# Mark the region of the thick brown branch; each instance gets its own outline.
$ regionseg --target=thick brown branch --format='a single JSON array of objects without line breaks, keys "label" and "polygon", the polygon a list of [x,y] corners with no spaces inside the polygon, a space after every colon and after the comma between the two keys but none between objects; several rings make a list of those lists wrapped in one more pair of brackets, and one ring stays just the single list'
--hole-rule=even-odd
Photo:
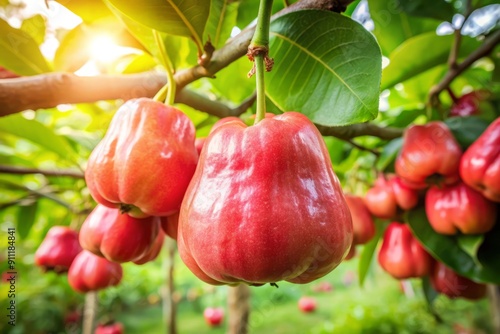
[{"label": "thick brown branch", "polygon": [[21,175],[26,174],[41,174],[47,176],[58,176],[63,177],[80,178],[84,178],[84,174],[80,172],[76,171],[66,170],[43,170],[32,168],[15,167],[11,166],[4,165],[0,165],[0,174],[17,174]]},{"label": "thick brown branch", "polygon": [[429,94],[429,98],[430,104],[434,106],[438,105],[438,95],[450,85],[453,80],[468,68],[475,62],[481,58],[491,53],[495,46],[500,43],[500,30],[497,30],[488,37],[485,40],[481,46],[473,52],[466,57],[463,62],[453,67],[450,67],[448,71],[442,80],[435,86],[431,89]]},{"label": "thick brown branch", "polygon": [[55,73],[12,79],[0,80],[0,117],[29,109],[51,108],[61,104],[94,102],[102,100],[127,99],[144,96],[151,97],[166,83],[166,75],[156,72],[147,72],[138,74],[122,75],[104,75],[89,77],[82,77],[69,73]]}]

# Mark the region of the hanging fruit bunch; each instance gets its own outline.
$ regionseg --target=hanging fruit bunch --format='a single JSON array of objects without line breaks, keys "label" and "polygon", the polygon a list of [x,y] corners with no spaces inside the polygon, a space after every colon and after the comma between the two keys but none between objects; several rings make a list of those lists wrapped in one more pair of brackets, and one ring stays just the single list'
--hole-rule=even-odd
[{"label": "hanging fruit bunch", "polygon": [[[500,118],[496,118],[470,146],[463,150],[445,122],[434,121],[427,124],[410,126],[404,133],[402,146],[395,162],[396,176],[388,175],[379,175],[373,188],[368,191],[365,197],[365,201],[372,214],[381,219],[398,219],[402,221],[409,219],[410,225],[400,222],[391,222],[385,231],[378,257],[381,267],[395,278],[400,279],[415,277],[429,277],[432,287],[438,292],[453,298],[461,297],[469,299],[477,299],[485,296],[486,289],[483,283],[489,281],[475,275],[473,280],[464,276],[454,270],[470,270],[461,264],[456,263],[453,257],[448,256],[444,244],[459,247],[461,238],[472,237],[488,240],[496,228],[499,217],[498,212],[500,197]],[[404,190],[395,191],[393,180],[397,180],[397,187]],[[398,199],[401,194],[406,194],[404,201]]]}]

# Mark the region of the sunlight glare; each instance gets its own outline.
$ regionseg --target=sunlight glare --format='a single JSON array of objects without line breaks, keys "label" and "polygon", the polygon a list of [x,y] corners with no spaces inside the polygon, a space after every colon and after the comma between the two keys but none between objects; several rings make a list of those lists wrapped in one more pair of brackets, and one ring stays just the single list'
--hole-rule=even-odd
[{"label": "sunlight glare", "polygon": [[112,37],[107,35],[102,35],[95,38],[89,45],[91,58],[99,62],[108,63],[114,60],[121,55],[118,44],[116,45]]}]

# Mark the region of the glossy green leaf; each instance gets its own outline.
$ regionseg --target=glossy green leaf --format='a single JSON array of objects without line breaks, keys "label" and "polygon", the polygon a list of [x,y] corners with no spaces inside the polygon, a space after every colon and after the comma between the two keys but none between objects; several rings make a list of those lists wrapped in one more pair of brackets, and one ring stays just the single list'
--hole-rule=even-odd
[{"label": "glossy green leaf", "polygon": [[441,22],[433,19],[425,19],[412,17],[405,13],[402,8],[397,2],[392,1],[368,0],[370,16],[374,22],[375,27],[373,32],[380,44],[383,54],[388,56],[391,52],[408,39],[428,31],[435,31],[438,26]]},{"label": "glossy green leaf", "polygon": [[459,247],[469,255],[476,263],[480,265],[478,262],[477,255],[478,251],[484,240],[484,236],[482,235],[459,235],[461,236],[457,236],[457,240]]},{"label": "glossy green leaf", "polygon": [[113,16],[111,12],[107,7],[102,0],[87,0],[83,1],[65,0],[56,0],[63,5],[75,14],[79,16],[84,22],[89,23],[96,21],[105,17]]},{"label": "glossy green leaf", "polygon": [[90,57],[90,50],[88,46],[90,39],[88,32],[89,28],[84,22],[71,30],[63,37],[57,50],[56,51],[53,62],[55,70],[60,71],[73,72],[79,69],[87,62]]},{"label": "glossy green leaf", "polygon": [[362,0],[356,0],[352,2],[347,6],[346,10],[343,14],[348,16],[352,16],[353,13],[361,1]]},{"label": "glossy green leaf", "polygon": [[36,215],[38,208],[38,200],[28,205],[20,206],[18,210],[17,225],[17,231],[21,239],[23,239],[27,237],[35,221]]},{"label": "glossy green leaf", "polygon": [[408,213],[408,222],[415,236],[432,256],[454,270],[458,274],[480,282],[500,284],[500,277],[497,272],[500,272],[500,245],[500,224],[496,224],[495,228],[484,236],[484,240],[477,253],[478,264],[475,259],[462,249],[456,236],[447,236],[436,233],[432,228],[428,222],[424,208],[420,207]]},{"label": "glossy green leaf", "polygon": [[0,132],[11,134],[30,141],[42,147],[59,155],[62,159],[74,162],[76,159],[76,155],[70,144],[62,137],[58,135],[51,129],[39,122],[34,120],[29,120],[25,118],[20,114],[16,114],[0,118]]},{"label": "glossy green leaf", "polygon": [[147,27],[170,34],[188,37],[193,37],[197,45],[201,48],[203,44],[203,34],[210,10],[210,1],[184,0],[160,0],[138,1],[112,0],[105,1],[126,16],[133,20],[138,22]]},{"label": "glossy green leaf", "polygon": [[452,4],[448,1],[442,0],[398,0],[399,4],[403,10],[405,12],[410,15],[415,16],[433,18],[438,20],[447,21],[451,22],[451,20],[454,14],[454,8]]},{"label": "glossy green leaf", "polygon": [[125,74],[132,73],[138,73],[148,71],[153,69],[158,63],[147,53],[137,54],[127,56],[126,58],[119,62],[116,66],[116,72]]},{"label": "glossy green leaf", "polygon": [[[175,69],[190,67],[196,64],[197,58],[197,50],[192,40],[182,37],[159,32],[164,42],[165,49],[174,66]],[[138,22],[131,19],[119,11],[110,4],[110,8],[115,15],[122,21],[132,36],[134,36],[144,47],[150,53],[160,62],[161,54],[153,33],[153,29]]]},{"label": "glossy green leaf", "polygon": [[[453,35],[439,36],[433,32],[429,32],[408,39],[404,43],[391,53],[390,58],[390,64],[383,69],[382,77],[381,90],[386,89],[426,71],[434,67],[447,62],[448,57],[453,40]],[[474,39],[463,36],[459,54],[461,56],[469,53],[477,48],[481,44]]]},{"label": "glossy green leaf", "polygon": [[457,141],[464,150],[469,146],[482,134],[489,124],[484,120],[478,117],[474,116],[468,117],[454,117],[446,119],[445,122],[452,132]]},{"label": "glossy green leaf", "polygon": [[363,286],[365,280],[372,262],[377,246],[384,232],[386,227],[385,223],[378,222],[375,224],[376,230],[375,236],[368,243],[363,246],[363,250],[360,256],[359,261],[358,271],[359,279],[360,286]]},{"label": "glossy green leaf", "polygon": [[239,2],[232,0],[212,0],[211,3],[210,13],[205,30],[204,36],[207,37],[215,48],[219,48],[225,44],[226,40],[230,37],[232,29],[236,26]]},{"label": "glossy green leaf", "polygon": [[380,76],[381,72],[381,57],[380,50],[373,36],[358,23],[349,18],[336,13],[316,10],[305,10],[284,15],[273,22],[271,26],[271,37],[270,50],[275,62],[273,69],[267,76],[266,88],[268,97],[283,111],[297,111],[305,114],[314,122],[325,126],[344,125],[367,121],[375,118],[378,113]]},{"label": "glossy green leaf", "polygon": [[20,29],[30,35],[35,41],[38,45],[42,44],[45,38],[46,32],[46,27],[45,20],[42,15],[37,14],[27,19],[23,20],[22,24]]},{"label": "glossy green leaf", "polygon": [[50,68],[39,48],[37,43],[29,34],[22,30],[13,28],[6,22],[0,19],[0,51],[0,66],[4,67],[20,75],[27,76],[50,72]]},{"label": "glossy green leaf", "polygon": [[381,171],[385,170],[388,166],[392,164],[396,158],[402,146],[403,138],[397,138],[390,141],[384,146],[376,164],[376,169]]}]

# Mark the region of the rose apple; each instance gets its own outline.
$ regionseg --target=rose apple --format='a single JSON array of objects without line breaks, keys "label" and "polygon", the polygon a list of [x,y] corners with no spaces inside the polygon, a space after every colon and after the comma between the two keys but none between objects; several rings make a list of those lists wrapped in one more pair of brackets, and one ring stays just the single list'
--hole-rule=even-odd
[{"label": "rose apple", "polygon": [[201,155],[201,151],[203,147],[206,140],[206,137],[199,137],[201,138],[196,138],[195,143],[195,147],[199,155],[200,153]]},{"label": "rose apple", "polygon": [[478,234],[485,233],[492,229],[496,221],[497,211],[495,204],[484,197],[480,193],[461,182],[457,184],[440,188],[433,186],[427,191],[425,207],[428,220],[435,231],[442,234],[452,235],[458,232],[465,234]]},{"label": "rose apple", "polygon": [[204,310],[203,316],[207,324],[214,327],[217,326],[221,325],[224,315],[224,310],[221,308],[213,308],[209,307]]},{"label": "rose apple", "polygon": [[436,262],[433,267],[430,277],[431,283],[434,289],[438,292],[446,295],[451,298],[456,298],[460,297],[473,300],[479,299],[485,297],[486,291],[486,285],[474,282],[467,278],[458,275],[451,269],[447,267],[442,263]]},{"label": "rose apple", "polygon": [[375,226],[369,210],[367,208],[362,198],[357,196],[346,195],[345,199],[350,211],[352,219],[354,236],[353,239],[353,245],[364,244],[371,240],[375,234]]},{"label": "rose apple", "polygon": [[126,101],[116,113],[105,136],[90,155],[85,176],[90,193],[97,202],[109,207],[119,207],[121,211],[139,218],[147,216],[167,216],[178,211],[186,189],[191,179],[197,164],[198,154],[194,145],[195,139],[195,129],[193,123],[183,112],[165,104],[144,98]]},{"label": "rose apple", "polygon": [[344,260],[344,261],[348,261],[354,258],[356,254],[356,249],[354,243],[349,250],[348,254],[347,255]]},{"label": "rose apple", "polygon": [[413,125],[406,130],[403,137],[403,145],[395,163],[395,170],[397,174],[407,186],[416,189],[420,189],[425,188],[427,184],[441,183],[448,184],[453,184],[459,179],[458,170],[462,150],[450,130],[445,123],[436,121],[423,125]]},{"label": "rose apple", "polygon": [[378,261],[382,268],[396,279],[404,279],[414,277],[423,277],[429,273],[432,265],[432,258],[414,237],[408,226],[404,224],[393,222],[387,228],[384,234],[381,248],[378,255]]},{"label": "rose apple", "polygon": [[123,273],[121,265],[117,263],[111,262],[104,258],[98,256],[86,250],[84,250],[77,255],[68,271],[68,281],[71,287],[77,292],[84,293],[91,291],[97,291],[108,287],[117,285],[121,281]]},{"label": "rose apple", "polygon": [[482,100],[485,100],[490,93],[484,90],[479,90],[467,93],[461,96],[452,106],[450,110],[450,117],[463,117],[475,115],[480,114],[480,104]]},{"label": "rose apple", "polygon": [[241,282],[258,285],[284,280],[295,283],[307,283],[325,275],[336,267],[346,255],[352,243],[352,224],[350,214],[337,178],[331,167],[331,162],[323,139],[314,124],[304,115],[292,111],[272,118],[266,118],[250,128],[241,121],[233,121],[223,124],[210,134],[206,141],[193,179],[189,186],[180,211],[178,234],[179,254],[190,270],[201,279],[212,284],[237,284]]},{"label": "rose apple", "polygon": [[35,264],[41,267],[45,270],[52,270],[58,273],[67,272],[74,259],[82,249],[79,243],[79,237],[77,232],[70,228],[65,226],[52,226],[43,241],[40,245],[35,254]]},{"label": "rose apple", "polygon": [[175,240],[177,240],[178,231],[178,227],[179,213],[176,213],[172,215],[167,217],[162,217],[161,220],[161,226],[165,234],[171,238]]},{"label": "rose apple", "polygon": [[122,324],[118,322],[113,322],[115,323],[105,324],[99,324],[96,328],[94,334],[122,334],[124,333],[123,326]]},{"label": "rose apple", "polygon": [[385,219],[396,218],[399,209],[404,210],[410,210],[418,204],[418,194],[416,190],[410,188],[404,184],[398,176],[380,174],[375,182],[374,187],[369,190],[365,196],[365,204],[368,209],[374,216]]},{"label": "rose apple", "polygon": [[298,302],[298,306],[301,311],[305,313],[308,313],[313,312],[316,310],[317,304],[315,299],[311,297],[301,297]]},{"label": "rose apple", "polygon": [[122,214],[118,208],[111,208],[101,205],[97,205],[84,222],[81,228],[80,235],[80,243],[84,249],[88,250],[97,255],[102,256],[113,262],[125,262],[138,260],[147,254],[152,247],[157,236],[160,231],[160,217],[149,217],[141,219],[131,217],[127,214]]},{"label": "rose apple", "polygon": [[164,241],[164,239],[165,235],[161,229],[160,230],[153,244],[153,245],[148,252],[144,254],[141,258],[138,259],[133,261],[135,264],[140,265],[153,261],[157,258],[162,248]]},{"label": "rose apple", "polygon": [[481,135],[466,151],[462,157],[460,164],[460,174],[464,182],[471,187],[480,192],[489,199],[496,202],[500,202],[500,117],[488,126],[488,127]]}]

